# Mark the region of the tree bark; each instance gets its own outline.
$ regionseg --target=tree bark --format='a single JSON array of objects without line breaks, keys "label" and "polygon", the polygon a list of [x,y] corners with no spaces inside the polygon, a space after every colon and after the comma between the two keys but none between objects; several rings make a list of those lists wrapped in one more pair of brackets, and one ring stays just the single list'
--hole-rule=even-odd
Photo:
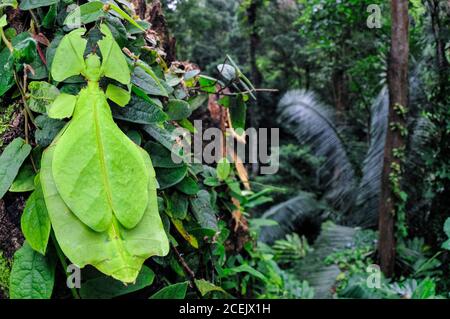
[{"label": "tree bark", "polygon": [[389,117],[384,156],[380,202],[379,211],[379,251],[380,265],[381,269],[387,277],[391,277],[394,271],[396,251],[395,228],[395,204],[396,198],[392,188],[392,183],[390,177],[393,172],[393,163],[400,164],[399,159],[394,156],[393,151],[402,147],[405,142],[398,129],[392,129],[393,124],[405,125],[404,117],[399,114],[396,110],[398,104],[406,108],[408,101],[408,59],[409,51],[408,30],[409,26],[408,11],[408,0],[391,0],[391,13],[392,17],[391,38],[391,44],[388,71],[389,101]]}]

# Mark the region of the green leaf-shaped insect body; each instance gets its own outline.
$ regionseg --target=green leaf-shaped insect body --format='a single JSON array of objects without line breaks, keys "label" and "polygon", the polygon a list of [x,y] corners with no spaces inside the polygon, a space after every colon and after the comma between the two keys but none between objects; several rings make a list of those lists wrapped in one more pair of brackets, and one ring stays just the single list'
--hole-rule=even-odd
[{"label": "green leaf-shaped insect body", "polygon": [[81,37],[87,30],[78,29],[71,32],[64,37],[56,51],[51,70],[53,78],[57,81],[62,81],[69,77],[80,74],[86,78],[87,86],[76,96],[65,94],[58,96],[48,111],[50,117],[61,118],[73,116],[43,155],[41,173],[43,192],[50,219],[58,242],[66,256],[75,264],[82,267],[90,263],[101,271],[124,282],[134,282],[146,258],[154,255],[163,256],[168,253],[169,245],[158,211],[155,173],[149,155],[127,137],[114,122],[107,99],[98,82],[103,77],[109,77],[125,85],[130,84],[130,72],[125,58],[110,31],[104,24],[100,28],[104,36],[97,42],[103,59],[93,53],[84,58],[87,41]]}]

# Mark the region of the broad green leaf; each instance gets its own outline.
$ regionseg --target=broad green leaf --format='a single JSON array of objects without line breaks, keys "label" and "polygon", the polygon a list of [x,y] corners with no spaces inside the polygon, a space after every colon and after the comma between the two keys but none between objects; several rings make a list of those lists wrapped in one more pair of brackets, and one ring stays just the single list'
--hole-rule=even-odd
[{"label": "broad green leaf", "polygon": [[246,114],[246,112],[247,108],[242,95],[238,95],[231,103],[229,108],[230,112],[230,116],[232,127],[236,130],[240,129],[241,130],[245,130]]},{"label": "broad green leaf", "polygon": [[9,6],[15,9],[18,7],[18,3],[17,0],[1,0],[0,3],[0,9],[4,8]]},{"label": "broad green leaf", "polygon": [[104,36],[98,43],[102,56],[101,75],[111,78],[125,85],[130,84],[130,74],[128,66],[125,57],[120,48],[112,36],[111,32],[105,24],[102,24],[100,27],[101,31]]},{"label": "broad green leaf", "polygon": [[165,256],[169,251],[169,244],[158,210],[154,173],[149,156],[142,149],[141,153],[150,176],[148,187],[148,205],[142,218],[138,225],[131,230],[124,228],[114,217],[114,222],[110,224],[108,229],[103,232],[97,232],[88,227],[71,212],[58,193],[52,174],[52,164],[55,145],[51,145],[43,154],[41,166],[41,182],[48,211],[56,238],[62,250],[71,262],[82,268],[88,264],[92,265],[102,272],[123,282],[130,283],[135,281],[144,261],[152,256]]},{"label": "broad green leaf", "polygon": [[135,283],[126,285],[120,281],[116,280],[111,277],[103,276],[89,280],[82,284],[80,290],[79,289],[80,295],[83,299],[108,299],[134,292],[142,289],[151,285],[155,276],[154,272],[146,266],[143,266],[137,278]]},{"label": "broad green leaf", "polygon": [[125,12],[119,7],[113,3],[109,3],[110,8],[118,14],[119,14],[119,16],[127,21],[135,27],[140,30],[144,32],[145,32],[145,29],[132,18]]},{"label": "broad green leaf", "polygon": [[185,164],[181,162],[174,163],[171,152],[161,144],[149,141],[145,145],[144,147],[150,155],[154,163],[154,168],[175,168],[184,166]]},{"label": "broad green leaf", "polygon": [[200,189],[197,182],[190,176],[186,176],[180,183],[176,184],[176,189],[188,195],[196,195]]},{"label": "broad green leaf", "polygon": [[170,99],[168,103],[167,108],[167,112],[166,112],[171,120],[180,120],[188,117],[191,115],[191,111],[190,106],[186,101],[174,99]]},{"label": "broad green leaf", "polygon": [[188,284],[187,280],[186,282],[179,283],[168,286],[163,288],[150,297],[150,299],[184,299],[186,295]]},{"label": "broad green leaf", "polygon": [[0,53],[0,65],[2,65],[2,72],[0,72],[0,97],[4,95],[14,84],[14,78],[13,59],[11,55],[11,53],[7,47],[5,47]]},{"label": "broad green leaf", "polygon": [[145,30],[146,30],[151,27],[151,24],[149,22],[141,20],[137,20],[139,21],[134,21],[142,28],[137,28],[135,25],[131,24],[127,24],[126,27],[128,34],[132,35],[145,32]]},{"label": "broad green leaf", "polygon": [[30,33],[26,32],[20,33],[11,40],[11,45],[12,43],[14,49],[12,54],[14,58],[14,62],[18,65],[25,63],[30,63],[34,61],[37,56],[36,42],[33,38]]},{"label": "broad green leaf", "polygon": [[186,176],[187,172],[187,167],[185,164],[184,166],[173,168],[156,168],[156,174],[159,185],[161,190],[164,189],[168,188],[180,182]]},{"label": "broad green leaf", "polygon": [[192,211],[198,222],[202,227],[206,229],[210,229],[216,231],[218,230],[217,221],[214,209],[212,207],[210,194],[205,190],[200,190],[195,198],[193,198],[190,200]]},{"label": "broad green leaf", "polygon": [[23,10],[27,10],[34,9],[39,7],[48,6],[52,5],[60,1],[58,0],[21,0],[20,3],[20,9]]},{"label": "broad green leaf", "polygon": [[208,95],[204,94],[205,95],[199,95],[188,100],[188,102],[190,105],[191,112],[197,109],[203,105],[208,99]]},{"label": "broad green leaf", "polygon": [[231,170],[231,166],[229,161],[225,157],[221,159],[217,165],[217,169],[216,170],[218,179],[222,181],[226,179],[229,175]]},{"label": "broad green leaf", "polygon": [[66,123],[60,120],[50,118],[46,115],[41,115],[35,118],[35,123],[37,127],[35,134],[35,139],[37,144],[43,147],[50,145],[50,144],[58,133],[62,130]]},{"label": "broad green leaf", "polygon": [[159,107],[153,103],[147,101],[135,95],[132,95],[130,103],[124,108],[120,107],[116,107],[112,106],[112,111],[114,118],[126,121],[140,124],[144,124],[157,123],[162,122],[168,119],[167,114]]},{"label": "broad green leaf", "polygon": [[61,93],[56,98],[51,104],[47,105],[47,109],[48,117],[53,119],[57,119],[70,118],[72,115],[77,101],[77,97],[71,94]]},{"label": "broad green leaf", "polygon": [[109,228],[114,215],[124,227],[131,229],[136,226],[141,219],[147,206],[149,173],[146,169],[144,161],[137,146],[124,134],[113,120],[111,113],[104,94],[97,85],[87,87],[80,92],[72,120],[56,144],[53,163],[53,174],[60,196],[78,218],[95,231],[104,231]]},{"label": "broad green leaf", "polygon": [[30,164],[26,164],[21,167],[17,176],[9,189],[10,192],[26,192],[35,190],[34,183],[35,174],[33,168]]},{"label": "broad green leaf", "polygon": [[87,40],[82,38],[86,31],[86,29],[80,28],[72,31],[63,37],[57,48],[52,62],[51,73],[54,80],[60,82],[70,77],[83,73],[86,68],[83,55],[87,44]]},{"label": "broad green leaf", "polygon": [[4,195],[8,190],[15,179],[23,162],[27,158],[31,151],[31,146],[25,142],[22,138],[16,138],[5,148],[3,152],[0,156],[0,198],[3,198]]},{"label": "broad green leaf", "polygon": [[172,195],[167,197],[167,211],[168,209],[170,215],[177,219],[183,220],[186,217],[189,203],[187,197],[184,195],[177,192],[174,192]]},{"label": "broad green leaf", "polygon": [[50,299],[52,294],[54,283],[55,267],[56,263],[54,258],[48,256],[44,256],[32,249],[30,245],[26,241],[20,250],[15,253],[10,278],[10,299]]},{"label": "broad green leaf", "polygon": [[126,132],[127,137],[131,139],[135,144],[140,145],[141,145],[142,140],[142,136],[141,135],[138,131],[134,130],[130,130]]},{"label": "broad green leaf", "polygon": [[57,13],[57,4],[51,5],[47,12],[42,21],[42,25],[44,28],[51,29],[54,25],[56,19]]},{"label": "broad green leaf", "polygon": [[[7,26],[8,22],[7,24],[7,17],[5,14],[1,16],[0,21],[0,28],[2,28],[6,26]],[[2,6],[2,4],[0,4],[0,9]]]},{"label": "broad green leaf", "polygon": [[213,291],[224,293],[222,294],[228,295],[228,294],[223,288],[219,287],[208,281],[203,279],[195,279],[195,284],[200,292],[202,296],[204,296],[211,292],[215,292]]},{"label": "broad green leaf", "polygon": [[59,96],[59,91],[57,87],[49,83],[42,81],[33,81],[28,86],[30,92],[29,99],[29,106],[32,111],[40,113],[46,113],[47,109],[55,100]]},{"label": "broad green leaf", "polygon": [[130,92],[127,91],[122,88],[112,84],[108,84],[106,92],[106,97],[118,105],[122,107],[123,107],[129,103],[131,96]]},{"label": "broad green leaf", "polygon": [[204,75],[201,75],[199,78],[199,82],[201,90],[208,93],[212,94],[216,93],[216,89],[217,79],[212,78]]},{"label": "broad green leaf", "polygon": [[44,199],[44,197],[39,180],[36,184],[36,190],[32,193],[28,199],[23,213],[21,217],[21,227],[25,238],[30,246],[36,251],[44,255],[45,255],[46,250],[51,228],[50,221]]},{"label": "broad green leaf", "polygon": [[78,6],[72,11],[68,14],[64,21],[64,25],[68,26],[70,28],[78,28],[82,25],[96,21],[100,18],[105,16],[107,14],[103,10],[104,3],[98,1],[92,1]]},{"label": "broad green leaf", "polygon": [[144,68],[139,66],[134,68],[132,75],[131,82],[135,85],[143,90],[147,94],[151,95],[168,97],[168,94],[166,90],[162,85],[160,81],[149,67]]}]

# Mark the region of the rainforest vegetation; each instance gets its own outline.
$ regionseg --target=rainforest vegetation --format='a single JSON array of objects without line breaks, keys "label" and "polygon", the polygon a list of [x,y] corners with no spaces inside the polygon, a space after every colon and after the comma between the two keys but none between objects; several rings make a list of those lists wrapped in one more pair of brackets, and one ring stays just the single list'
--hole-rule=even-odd
[{"label": "rainforest vegetation", "polygon": [[[450,1],[443,0],[0,0],[0,299],[81,299],[104,298],[177,299],[257,298],[262,299],[449,299],[450,295]],[[245,148],[259,148],[257,160],[251,162],[227,141]],[[268,139],[251,140],[248,128],[271,131]],[[214,144],[212,161],[196,157]],[[218,134],[199,136],[207,128]],[[263,170],[269,164],[275,171]]]}]

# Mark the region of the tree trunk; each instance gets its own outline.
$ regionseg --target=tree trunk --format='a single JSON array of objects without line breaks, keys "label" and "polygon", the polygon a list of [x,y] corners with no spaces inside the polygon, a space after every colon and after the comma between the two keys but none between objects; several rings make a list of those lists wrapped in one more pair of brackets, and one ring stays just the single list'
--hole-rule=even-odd
[{"label": "tree trunk", "polygon": [[342,118],[348,103],[348,101],[347,78],[344,70],[338,69],[333,72],[332,79],[334,98],[335,105],[337,116],[340,118]]},{"label": "tree trunk", "polygon": [[379,256],[381,269],[387,277],[391,277],[394,271],[396,250],[395,231],[395,214],[396,208],[395,204],[396,198],[393,192],[392,182],[390,177],[393,172],[393,164],[400,164],[400,160],[393,155],[394,149],[400,149],[404,144],[404,140],[400,133],[400,129],[392,129],[393,125],[405,125],[405,119],[398,111],[398,105],[406,107],[408,102],[408,56],[409,52],[408,29],[409,25],[408,12],[408,0],[391,0],[391,13],[392,17],[391,38],[391,44],[388,71],[389,99],[389,117],[384,156],[380,202],[379,211]]},{"label": "tree trunk", "polygon": [[250,48],[249,46],[250,55],[251,73],[252,81],[255,87],[260,87],[262,80],[262,76],[257,66],[256,59],[256,53],[258,49],[260,42],[260,37],[258,33],[256,24],[257,18],[257,12],[262,3],[261,0],[252,0],[247,10],[247,14],[248,24],[250,31]]},{"label": "tree trunk", "polygon": [[439,83],[440,89],[439,94],[443,99],[449,79],[448,75],[449,65],[448,61],[446,57],[445,48],[445,42],[441,31],[442,27],[442,23],[439,15],[440,13],[439,0],[428,0],[427,3],[430,11],[431,21],[431,25],[436,46],[436,58],[439,77]]}]

